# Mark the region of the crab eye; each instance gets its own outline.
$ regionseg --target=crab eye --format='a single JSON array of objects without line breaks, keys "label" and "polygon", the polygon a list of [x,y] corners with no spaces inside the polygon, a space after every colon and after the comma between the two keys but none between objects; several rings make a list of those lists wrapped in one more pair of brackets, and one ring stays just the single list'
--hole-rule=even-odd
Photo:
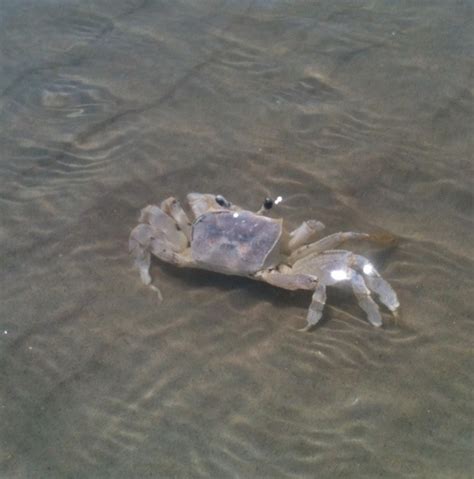
[{"label": "crab eye", "polygon": [[274,204],[274,200],[272,198],[268,197],[267,196],[264,200],[263,205],[264,208],[268,210],[272,208]]},{"label": "crab eye", "polygon": [[227,200],[221,195],[216,195],[215,199],[216,203],[223,207],[227,207],[227,208],[231,206],[230,202]]}]

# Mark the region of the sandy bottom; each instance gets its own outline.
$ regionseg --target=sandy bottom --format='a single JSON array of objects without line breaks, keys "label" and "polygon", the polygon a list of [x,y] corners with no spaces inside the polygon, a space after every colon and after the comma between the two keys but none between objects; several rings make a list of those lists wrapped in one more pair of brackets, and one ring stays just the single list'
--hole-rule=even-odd
[{"label": "sandy bottom", "polygon": [[[420,7],[411,2],[255,1],[154,2],[145,0],[45,1],[5,0],[0,7],[0,425],[0,475],[2,479],[39,478],[408,478],[472,478],[473,361],[472,132],[472,2],[432,1]],[[220,193],[245,208],[257,209],[265,195],[284,196],[278,211],[292,229],[309,217],[325,222],[328,232],[346,230],[390,233],[398,239],[396,247],[362,244],[350,246],[370,258],[397,291],[402,305],[398,319],[385,312],[383,329],[371,328],[351,295],[331,290],[323,322],[313,333],[300,334],[311,296],[203,271],[180,270],[155,262],[151,271],[165,298],[160,305],[152,291],[142,286],[127,254],[127,240],[141,207],[173,195],[183,199],[189,191]]]}]

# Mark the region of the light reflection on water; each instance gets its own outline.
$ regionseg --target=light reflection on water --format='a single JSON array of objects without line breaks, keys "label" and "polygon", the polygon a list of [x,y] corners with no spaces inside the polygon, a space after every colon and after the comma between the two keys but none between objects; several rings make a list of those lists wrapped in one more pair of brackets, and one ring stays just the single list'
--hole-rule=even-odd
[{"label": "light reflection on water", "polygon": [[[0,7],[0,203],[2,255],[0,337],[0,469],[2,477],[269,477],[382,477],[468,477],[472,467],[472,241],[472,116],[470,2],[395,5],[391,2],[143,2],[131,0],[84,2],[51,0],[42,2],[6,1]],[[387,232],[400,239],[395,247],[358,247],[400,294],[401,315],[394,319],[386,313],[384,329],[371,328],[352,296],[330,290],[323,323],[314,333],[299,334],[311,297],[236,278],[154,264],[152,271],[164,295],[163,303],[141,285],[127,255],[127,238],[141,207],[173,195],[183,199],[189,191],[218,193],[251,210],[266,196],[283,196],[279,209],[292,228],[312,217],[325,223],[329,232],[344,230]]]}]

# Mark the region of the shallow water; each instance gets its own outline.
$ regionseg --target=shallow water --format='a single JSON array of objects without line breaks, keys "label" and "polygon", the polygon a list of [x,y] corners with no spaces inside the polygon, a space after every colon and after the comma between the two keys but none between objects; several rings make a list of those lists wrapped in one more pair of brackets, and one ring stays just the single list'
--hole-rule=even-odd
[{"label": "shallow water", "polygon": [[[467,478],[473,474],[472,249],[473,53],[472,2],[270,1],[152,1],[146,0],[46,1],[5,0],[0,4],[0,232],[1,252],[0,301],[0,477],[5,478],[314,478],[354,477]],[[371,328],[352,296],[331,290],[322,324],[313,333],[300,334],[310,297],[235,278],[200,271],[180,270],[156,262],[151,270],[165,297],[163,304],[140,282],[127,253],[127,240],[141,207],[173,195],[183,199],[188,191],[219,192],[236,203],[254,210],[267,194],[284,196],[278,212],[294,227],[307,217],[323,220],[329,232],[348,230],[390,233],[399,239],[397,246],[351,245],[372,260],[399,293],[402,309],[398,319],[384,313],[384,329]]]}]

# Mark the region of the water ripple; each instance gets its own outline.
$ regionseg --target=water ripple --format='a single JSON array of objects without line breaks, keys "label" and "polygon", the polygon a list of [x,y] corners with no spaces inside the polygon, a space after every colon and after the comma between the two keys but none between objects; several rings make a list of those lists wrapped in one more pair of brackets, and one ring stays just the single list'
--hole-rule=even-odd
[{"label": "water ripple", "polygon": [[23,132],[28,131],[28,139],[48,140],[53,136],[57,142],[64,142],[73,141],[77,134],[86,124],[106,117],[119,108],[120,102],[105,88],[91,84],[72,76],[58,76],[45,73],[39,73],[30,76],[23,81],[18,82],[10,93],[8,99],[3,99],[4,106],[1,116],[4,121],[8,118],[8,130],[3,134],[27,139]]}]

